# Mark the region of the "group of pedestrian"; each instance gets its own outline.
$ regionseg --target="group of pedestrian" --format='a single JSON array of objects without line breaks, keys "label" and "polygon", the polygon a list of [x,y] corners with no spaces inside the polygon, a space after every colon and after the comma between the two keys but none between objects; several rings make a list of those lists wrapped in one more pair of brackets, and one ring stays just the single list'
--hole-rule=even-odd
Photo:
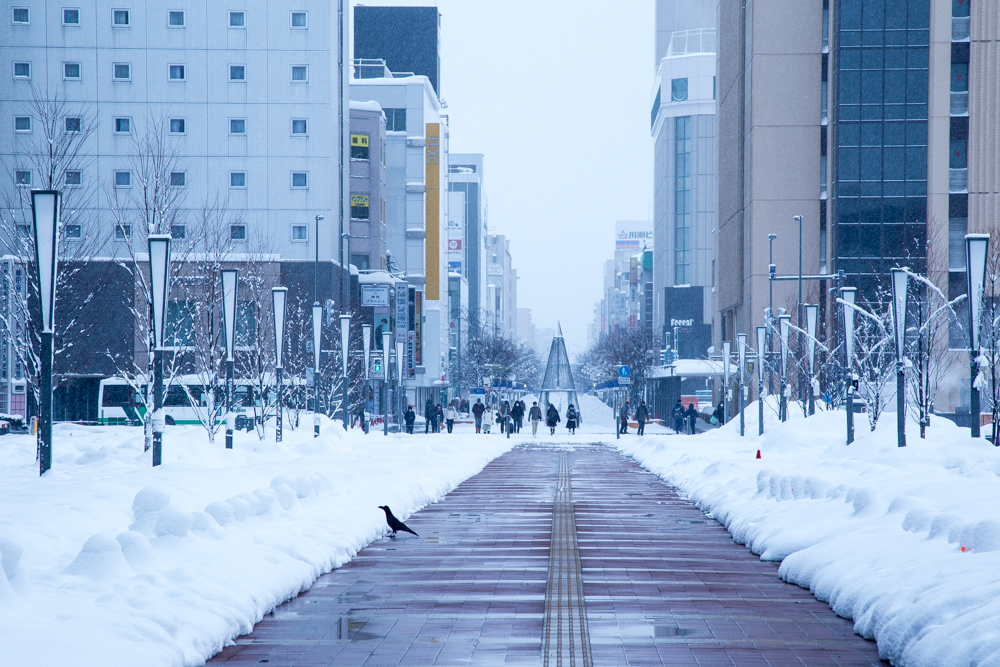
[{"label": "group of pedestrian", "polygon": [[[644,400],[640,400],[640,404],[633,415],[637,423],[636,435],[644,435],[645,424],[649,419],[649,411]],[[618,418],[619,421],[618,434],[627,434],[629,425],[629,417],[631,413],[629,401],[626,400],[622,407],[620,408]]]},{"label": "group of pedestrian", "polygon": [[672,410],[672,417],[674,421],[675,434],[680,434],[682,428],[688,436],[695,434],[695,426],[699,412],[694,407],[694,403],[689,403],[687,409],[685,410],[679,398]]}]

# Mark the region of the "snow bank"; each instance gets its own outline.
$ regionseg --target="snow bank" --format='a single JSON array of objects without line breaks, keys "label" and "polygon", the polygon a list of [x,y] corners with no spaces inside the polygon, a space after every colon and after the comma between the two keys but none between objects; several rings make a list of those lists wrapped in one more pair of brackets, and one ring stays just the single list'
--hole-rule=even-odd
[{"label": "snow bank", "polygon": [[517,441],[455,434],[435,437],[345,433],[340,425],[325,419],[322,438],[312,439],[311,423],[296,431],[285,430],[285,442],[259,441],[255,434],[237,433],[234,450],[225,451],[222,436],[211,446],[200,427],[168,427],[164,437],[164,465],[154,470],[139,428],[59,425],[54,429],[53,468],[42,478],[38,478],[33,437],[8,435],[0,440],[0,642],[3,665],[148,666],[199,665],[237,635],[245,633],[273,607],[309,587],[319,575],[348,561],[360,548],[385,533],[384,515],[377,505],[388,504],[403,520],[422,505],[438,499]]},{"label": "snow bank", "polygon": [[[856,633],[877,641],[880,655],[897,665],[937,667],[1000,664],[1000,469],[1000,450],[944,419],[935,419],[922,441],[915,423],[908,424],[908,448],[896,447],[895,419],[883,419],[873,434],[864,419],[856,420],[856,443],[845,447],[845,412],[822,412],[806,419],[794,407],[785,425],[773,421],[765,405],[765,435],[757,437],[757,403],[746,410],[748,438],[738,437],[738,419],[721,428],[696,436],[622,438],[616,445],[652,471],[684,491],[692,500],[726,526],[735,539],[766,560],[781,561],[780,575],[788,581],[808,588],[838,614],[854,620]],[[759,447],[763,459],[754,459]]]}]

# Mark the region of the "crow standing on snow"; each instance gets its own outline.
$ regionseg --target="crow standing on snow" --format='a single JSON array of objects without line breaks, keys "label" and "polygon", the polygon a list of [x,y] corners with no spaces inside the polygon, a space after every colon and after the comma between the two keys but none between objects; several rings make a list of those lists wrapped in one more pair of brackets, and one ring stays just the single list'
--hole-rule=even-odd
[{"label": "crow standing on snow", "polygon": [[419,535],[407,527],[404,523],[394,516],[388,506],[378,506],[385,512],[387,524],[392,531],[390,537],[394,539],[398,531],[405,531],[417,536]]}]

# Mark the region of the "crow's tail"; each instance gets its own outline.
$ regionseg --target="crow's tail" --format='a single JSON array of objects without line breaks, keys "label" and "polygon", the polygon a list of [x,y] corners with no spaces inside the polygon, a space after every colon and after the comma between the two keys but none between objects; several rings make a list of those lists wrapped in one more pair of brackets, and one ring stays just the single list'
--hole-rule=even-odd
[{"label": "crow's tail", "polygon": [[415,532],[404,525],[399,528],[399,530],[400,530],[410,533],[416,536],[420,536]]}]

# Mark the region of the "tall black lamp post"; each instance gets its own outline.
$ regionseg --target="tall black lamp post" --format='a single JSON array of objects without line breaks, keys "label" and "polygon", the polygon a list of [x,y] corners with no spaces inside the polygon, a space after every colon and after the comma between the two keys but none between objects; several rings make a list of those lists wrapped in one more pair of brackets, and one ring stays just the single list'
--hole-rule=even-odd
[{"label": "tall black lamp post", "polygon": [[723,405],[723,421],[720,425],[728,423],[729,419],[729,395],[730,387],[731,341],[722,341],[723,352],[722,353],[724,386],[722,395]]},{"label": "tall black lamp post", "polygon": [[905,339],[907,296],[907,274],[905,269],[893,268],[890,271],[891,275],[892,301],[892,311],[895,339],[897,383],[896,389],[897,397],[897,425],[898,447],[906,446],[905,426],[906,416],[905,385]]},{"label": "tall black lamp post", "polygon": [[232,449],[235,417],[233,413],[234,387],[234,351],[235,343],[238,273],[237,269],[226,269],[221,272],[222,276],[223,298],[223,315],[225,334],[226,358],[226,408],[227,412],[225,420],[226,424],[226,449]]},{"label": "tall black lamp post", "polygon": [[61,192],[52,190],[35,190],[30,193],[35,241],[35,263],[37,272],[41,310],[40,401],[40,419],[38,437],[38,454],[40,475],[44,474],[51,466],[52,430],[52,380],[54,307],[56,286],[58,248],[58,230],[60,223]]},{"label": "tall black lamp post", "polygon": [[[980,334],[989,240],[989,234],[967,234],[965,238],[966,244],[967,292],[969,302],[970,324],[970,395],[971,435],[975,438],[980,438],[980,395],[976,380],[979,370]],[[997,425],[994,425],[994,445],[1000,444],[996,433]]]},{"label": "tall black lamp post", "polygon": [[[363,398],[362,399],[362,405],[366,407],[369,395],[370,373],[371,335],[371,325],[367,324],[362,324],[362,336],[364,364],[364,374],[363,376],[365,381]],[[368,434],[368,422],[363,419],[362,429]]]},{"label": "tall black lamp post", "polygon": [[313,371],[314,377],[313,381],[314,391],[314,438],[320,436],[320,413],[321,409],[320,402],[321,373],[320,369],[321,347],[322,323],[322,306],[316,301],[312,307],[312,316],[314,351],[314,366]]},{"label": "tall black lamp post", "polygon": [[170,254],[171,235],[149,235],[148,240],[151,278],[150,283],[152,302],[152,323],[154,348],[153,367],[153,414],[151,414],[153,435],[152,454],[152,466],[159,466],[162,462],[162,439],[165,421],[163,413],[163,342],[168,288],[169,284]]},{"label": "tall black lamp post", "polygon": [[740,433],[741,437],[745,435],[745,426],[744,407],[746,387],[745,365],[746,359],[747,338],[746,334],[739,333],[737,337],[739,372],[739,399],[740,425]]},{"label": "tall black lamp post", "polygon": [[780,399],[780,417],[782,422],[786,421],[788,417],[788,407],[786,394],[788,390],[788,344],[791,316],[786,314],[778,316],[779,324],[779,331],[781,342],[781,380],[780,388],[781,392]]},{"label": "tall black lamp post", "polygon": [[388,434],[388,404],[389,398],[388,389],[391,376],[389,365],[389,348],[392,335],[390,331],[382,331],[382,367],[383,371],[382,390],[383,422],[383,432],[386,437]]},{"label": "tall black lamp post", "polygon": [[764,383],[767,335],[767,326],[756,327],[758,373],[759,435],[763,435],[764,431]]},{"label": "tall black lamp post", "polygon": [[273,287],[272,292],[272,298],[275,341],[275,371],[276,393],[276,421],[275,442],[281,442],[283,437],[283,363],[282,359],[285,311],[287,288],[283,287]]},{"label": "tall black lamp post", "polygon": [[818,314],[819,305],[815,304],[809,304],[804,307],[805,311],[807,332],[807,347],[809,366],[809,375],[810,379],[809,383],[808,412],[810,416],[815,414],[815,398],[818,385],[818,380],[815,376],[816,341]]},{"label": "tall black lamp post", "polygon": [[349,339],[350,331],[351,315],[347,314],[340,315],[341,332],[342,369],[343,383],[343,421],[344,429],[347,430],[349,426],[349,403],[348,370]]},{"label": "tall black lamp post", "polygon": [[856,287],[842,287],[841,291],[844,313],[845,370],[847,421],[847,433],[846,444],[851,444],[854,440],[854,414],[853,401],[854,391],[853,368],[854,336],[854,305],[856,301]]}]

